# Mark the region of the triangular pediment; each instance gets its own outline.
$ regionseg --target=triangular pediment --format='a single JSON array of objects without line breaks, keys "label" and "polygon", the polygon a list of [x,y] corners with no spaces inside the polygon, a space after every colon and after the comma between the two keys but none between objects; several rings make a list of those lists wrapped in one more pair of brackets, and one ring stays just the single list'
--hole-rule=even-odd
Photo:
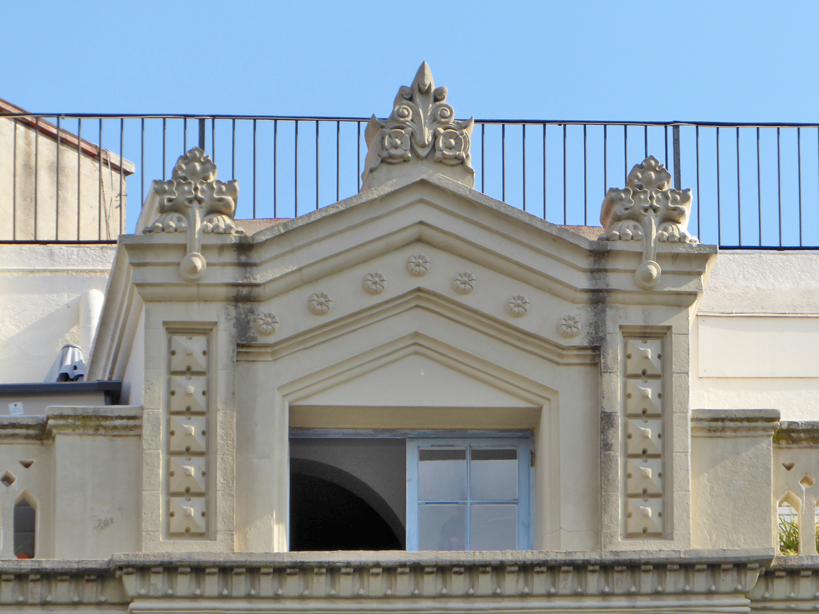
[{"label": "triangular pediment", "polygon": [[379,407],[442,407],[509,408],[535,408],[534,404],[435,360],[431,357],[416,353],[401,357],[391,363],[298,401],[300,405],[365,406]]}]

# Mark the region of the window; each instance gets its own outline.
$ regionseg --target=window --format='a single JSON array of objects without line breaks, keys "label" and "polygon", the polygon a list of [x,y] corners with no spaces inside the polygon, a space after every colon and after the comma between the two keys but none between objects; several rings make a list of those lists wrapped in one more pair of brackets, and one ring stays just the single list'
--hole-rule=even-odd
[{"label": "window", "polygon": [[450,440],[428,439],[408,440],[407,491],[408,550],[513,550],[529,548],[529,438],[499,438]]},{"label": "window", "polygon": [[20,559],[25,559],[34,558],[35,552],[35,540],[36,510],[25,499],[21,499],[14,507],[14,515],[13,519],[14,531],[14,548],[16,557]]},{"label": "window", "polygon": [[290,455],[290,546],[291,550],[431,550],[522,550],[531,548],[530,521],[530,433],[453,437],[447,432],[382,432],[332,431],[314,432],[306,431],[291,432]]}]

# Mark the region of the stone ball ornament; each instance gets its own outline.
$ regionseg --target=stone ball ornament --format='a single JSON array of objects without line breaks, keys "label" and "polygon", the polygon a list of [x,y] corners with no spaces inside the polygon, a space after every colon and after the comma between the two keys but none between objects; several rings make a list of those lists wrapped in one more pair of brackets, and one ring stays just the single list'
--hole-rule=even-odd
[{"label": "stone ball ornament", "polygon": [[419,277],[426,275],[429,271],[431,267],[431,260],[424,254],[417,254],[410,257],[407,261],[407,270],[412,276]]},{"label": "stone ball ornament", "polygon": [[267,336],[274,334],[278,328],[279,322],[277,316],[272,313],[266,312],[261,314],[256,318],[255,325],[256,329],[259,334]]},{"label": "stone ball ornament", "polygon": [[568,339],[578,336],[581,330],[581,322],[575,317],[570,315],[563,318],[561,322],[558,326],[558,331],[561,336]]},{"label": "stone ball ornament", "polygon": [[323,292],[318,292],[313,294],[312,294],[308,302],[308,308],[311,313],[318,316],[323,316],[327,314],[332,310],[333,302],[327,294]]},{"label": "stone ball ornament", "polygon": [[377,272],[367,274],[364,278],[363,283],[364,290],[370,295],[377,295],[383,292],[387,285],[387,280],[381,273]]},{"label": "stone ball ornament", "polygon": [[507,312],[514,317],[523,317],[528,312],[529,302],[523,295],[516,295],[509,300],[506,306]]},{"label": "stone ball ornament", "polygon": [[452,279],[452,286],[454,291],[459,294],[464,295],[471,293],[476,285],[477,280],[475,276],[468,272],[460,272]]}]

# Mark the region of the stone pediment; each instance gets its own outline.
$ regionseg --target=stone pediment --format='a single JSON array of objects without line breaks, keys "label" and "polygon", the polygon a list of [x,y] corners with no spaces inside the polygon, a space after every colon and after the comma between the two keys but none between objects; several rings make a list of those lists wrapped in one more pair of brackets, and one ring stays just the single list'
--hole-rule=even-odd
[{"label": "stone pediment", "polygon": [[[644,292],[634,282],[632,273],[643,257],[640,244],[593,241],[564,227],[555,225],[496,200],[441,175],[419,169],[417,176],[411,174],[298,218],[270,226],[248,237],[210,233],[202,237],[201,253],[207,258],[209,270],[190,291],[169,264],[178,263],[186,248],[179,232],[149,236],[125,236],[122,241],[135,272],[134,281],[147,299],[170,284],[181,286],[173,291],[182,300],[198,299],[219,300],[235,297],[237,284],[242,286],[245,298],[260,301],[377,255],[417,241],[458,252],[512,276],[531,281],[574,302],[586,302],[577,292],[588,293],[601,289],[626,294],[619,298],[627,303],[640,302],[636,295]],[[657,257],[666,272],[651,301],[687,305],[702,288],[702,277],[715,250],[712,246],[667,243],[658,248]]]}]

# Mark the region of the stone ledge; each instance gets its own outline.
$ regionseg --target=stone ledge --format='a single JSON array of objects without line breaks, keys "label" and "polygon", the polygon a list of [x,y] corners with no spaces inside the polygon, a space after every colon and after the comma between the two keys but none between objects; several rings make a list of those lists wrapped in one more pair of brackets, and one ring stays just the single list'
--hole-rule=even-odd
[{"label": "stone ledge", "polygon": [[782,447],[797,448],[819,448],[819,422],[813,421],[782,421],[773,439],[775,445]]},{"label": "stone ledge", "polygon": [[770,409],[722,410],[695,409],[691,411],[691,429],[692,437],[772,437],[780,427],[780,410]]},{"label": "stone ledge", "polygon": [[48,406],[45,416],[0,417],[0,443],[49,442],[57,435],[71,434],[76,435],[129,436],[140,436],[142,432],[142,408],[126,406]]}]

